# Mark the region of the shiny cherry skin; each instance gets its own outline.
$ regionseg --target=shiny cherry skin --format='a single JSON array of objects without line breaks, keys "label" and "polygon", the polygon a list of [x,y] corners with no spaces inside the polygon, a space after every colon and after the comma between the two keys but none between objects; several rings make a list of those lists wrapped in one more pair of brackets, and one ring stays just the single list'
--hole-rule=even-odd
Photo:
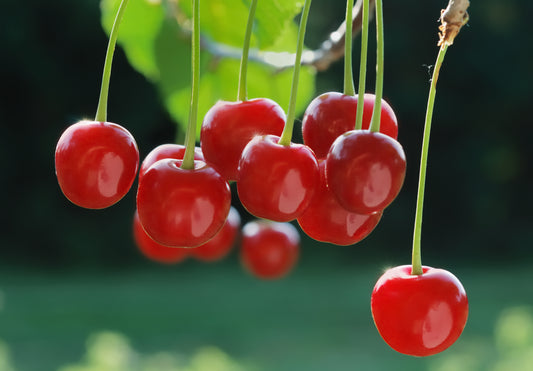
[{"label": "shiny cherry skin", "polygon": [[76,205],[90,209],[100,209],[108,207],[116,203],[129,191],[136,176],[139,164],[139,152],[134,138],[126,129],[119,125],[108,122],[81,121],[72,125],[65,130],[58,141],[55,152],[55,167],[57,179],[60,187],[65,196]]},{"label": "shiny cherry skin", "polygon": [[300,244],[300,237],[296,228],[291,223],[282,223],[263,220],[255,220],[247,223],[242,230],[242,238],[240,254],[242,264],[250,273],[258,278],[265,279],[278,279],[287,275],[293,268],[298,260]]},{"label": "shiny cherry skin", "polygon": [[387,344],[400,353],[415,356],[429,356],[443,351],[453,344],[460,336],[466,324],[468,315],[468,299],[461,282],[451,273],[445,270],[428,267],[423,267],[423,275],[411,275],[411,265],[404,265],[389,269],[378,279],[371,296],[371,308],[374,321],[380,334]]},{"label": "shiny cherry skin", "polygon": [[296,219],[307,207],[319,182],[318,163],[312,151],[305,145],[292,143],[288,146],[278,144],[280,137],[270,135],[256,137],[245,146],[239,165],[237,188],[238,194],[242,204],[250,213],[258,217],[280,222],[285,222]]},{"label": "shiny cherry skin", "polygon": [[239,161],[244,148],[254,136],[267,134],[280,135],[283,130],[286,117],[282,108],[272,100],[264,98],[258,98],[249,100],[235,102],[219,101],[208,111],[203,120],[201,131],[201,147],[207,163],[212,166],[228,181],[236,180]]},{"label": "shiny cherry skin", "polygon": [[182,262],[188,257],[189,253],[188,254],[189,249],[174,247],[170,247],[162,245],[156,242],[149,236],[145,232],[139,220],[138,213],[139,212],[135,211],[133,223],[133,235],[135,243],[141,253],[147,258],[153,261],[164,264],[174,264]]},{"label": "shiny cherry skin", "polygon": [[[336,92],[329,92],[316,97],[309,105],[305,111],[302,123],[302,133],[304,143],[313,149],[317,158],[321,159],[326,157],[331,145],[338,136],[355,128],[356,112],[359,100],[357,96],[352,96],[346,95]],[[386,101],[382,99],[381,109],[380,132],[389,136],[394,139],[397,139],[398,133],[398,125],[396,116],[390,105]],[[364,97],[363,116],[362,129],[369,129],[371,119],[375,100],[375,95],[366,93]]]},{"label": "shiny cherry skin", "polygon": [[[153,149],[145,158],[142,163],[139,172],[139,177],[142,177],[147,170],[151,165],[159,160],[167,158],[182,160],[184,156],[186,147],[184,145],[176,144],[162,144]],[[194,159],[204,161],[204,157],[200,147],[195,147],[194,155]]]},{"label": "shiny cherry skin", "polygon": [[204,244],[189,250],[192,257],[205,262],[214,262],[223,259],[231,250],[235,244],[240,231],[241,219],[239,213],[234,207],[231,207],[226,221],[221,229],[214,237]]},{"label": "shiny cherry skin", "polygon": [[326,176],[328,185],[340,204],[347,210],[362,214],[370,214],[384,210],[397,196],[404,182],[406,167],[406,158],[402,147],[399,142],[384,134],[372,132],[367,130],[353,130],[342,135],[333,143],[326,159]]},{"label": "shiny cherry skin", "polygon": [[201,161],[194,161],[194,169],[187,170],[180,168],[182,160],[170,159],[162,159],[150,166],[139,182],[137,197],[137,207],[141,224],[149,236],[157,242],[165,246],[182,247],[195,247],[207,242],[221,229],[229,212],[231,204],[231,197],[229,185],[218,172]]},{"label": "shiny cherry skin", "polygon": [[315,192],[309,206],[306,209],[297,219],[302,230],[310,237],[319,241],[345,246],[354,244],[362,240],[372,232],[379,222],[383,213],[381,212],[368,215],[353,213],[343,208],[331,192],[326,182],[325,171],[325,162],[321,160],[319,164],[320,176],[320,183]]}]

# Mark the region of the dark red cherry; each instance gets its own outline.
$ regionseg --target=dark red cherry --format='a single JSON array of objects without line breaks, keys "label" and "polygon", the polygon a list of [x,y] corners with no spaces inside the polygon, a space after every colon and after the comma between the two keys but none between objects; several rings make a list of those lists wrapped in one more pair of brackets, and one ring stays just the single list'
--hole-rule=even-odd
[{"label": "dark red cherry", "polygon": [[150,166],[139,182],[137,197],[137,207],[141,224],[149,236],[157,242],[166,246],[187,247],[194,247],[205,243],[215,235],[224,224],[231,205],[231,197],[229,185],[218,172],[201,161],[194,160],[194,169],[187,170],[180,167],[182,161],[173,159],[162,159]]},{"label": "dark red cherry", "polygon": [[384,210],[397,196],[403,184],[406,168],[406,158],[402,147],[397,141],[386,135],[365,130],[353,130],[342,135],[333,143],[326,159],[326,176],[328,185],[342,207],[353,212],[364,214],[370,214]]},{"label": "dark red cherry", "polygon": [[[355,128],[356,113],[358,102],[358,97],[346,95],[336,92],[329,92],[321,95],[316,98],[310,103],[305,112],[302,123],[302,131],[304,143],[313,149],[317,158],[325,158],[331,145],[338,136]],[[398,134],[398,126],[396,117],[390,105],[382,99],[381,110],[380,132],[396,139]],[[364,100],[362,129],[369,129],[375,100],[374,94],[364,94]]]},{"label": "dark red cherry", "polygon": [[303,231],[310,237],[318,241],[330,243],[338,245],[352,245],[362,240],[372,232],[379,222],[383,212],[379,212],[369,215],[359,214],[348,211],[339,204],[336,198],[331,192],[326,182],[325,171],[325,162],[321,160],[319,164],[320,176],[320,183],[314,194],[310,204],[302,214],[296,219]]},{"label": "dark red cherry", "polygon": [[289,223],[285,223],[273,222],[265,220],[250,221],[244,226],[242,231],[241,260],[244,266],[250,273],[259,278],[266,279],[277,279],[286,275],[290,272],[297,262],[299,254],[300,237],[295,227]]},{"label": "dark red cherry", "polygon": [[[141,165],[139,173],[139,177],[142,177],[147,170],[151,165],[159,160],[167,158],[182,160],[184,156],[186,147],[184,145],[176,144],[164,144],[156,147],[146,156]],[[202,148],[196,147],[194,152],[194,159],[203,161],[204,159],[201,149]]]},{"label": "dark red cherry", "polygon": [[189,249],[177,247],[170,247],[162,245],[156,242],[147,235],[140,223],[137,211],[136,211],[134,216],[133,227],[133,234],[136,245],[142,254],[149,259],[164,264],[173,264],[181,262],[187,258]]},{"label": "dark red cherry", "polygon": [[228,181],[237,179],[237,171],[239,162],[243,149],[254,136],[268,134],[281,135],[284,127],[286,117],[282,108],[274,101],[264,98],[259,98],[236,102],[218,101],[206,114],[203,121],[201,131],[201,147],[207,163],[212,166]]},{"label": "dark red cherry", "polygon": [[318,163],[312,151],[305,145],[292,143],[288,146],[278,144],[280,137],[271,135],[255,137],[244,149],[239,165],[237,188],[238,194],[242,204],[250,213],[258,217],[281,222],[289,221],[298,217],[308,205],[319,181]]},{"label": "dark red cherry", "polygon": [[212,262],[220,260],[226,256],[231,250],[235,243],[238,236],[241,222],[240,216],[237,210],[233,207],[231,207],[226,221],[221,229],[214,237],[204,244],[189,250],[191,255],[199,260],[207,262]]},{"label": "dark red cherry", "polygon": [[130,189],[138,170],[139,156],[137,145],[132,135],[122,126],[108,122],[81,121],[67,128],[58,141],[55,153],[55,164],[56,174],[60,188],[66,197],[75,204],[82,207],[92,209],[100,209],[108,207],[120,200]]}]

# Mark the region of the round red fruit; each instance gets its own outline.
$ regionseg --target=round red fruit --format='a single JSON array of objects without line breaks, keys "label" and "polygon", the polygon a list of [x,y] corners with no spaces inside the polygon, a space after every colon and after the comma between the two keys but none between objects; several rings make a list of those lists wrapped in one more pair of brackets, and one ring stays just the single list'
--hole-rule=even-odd
[{"label": "round red fruit", "polygon": [[215,235],[224,224],[231,205],[231,197],[229,185],[215,170],[201,161],[194,161],[194,169],[184,169],[180,167],[182,161],[173,159],[162,159],[150,166],[139,182],[137,197],[137,207],[140,220],[147,234],[158,243],[168,246],[183,247],[195,247],[205,243]]},{"label": "round red fruit", "polygon": [[[176,144],[164,144],[156,147],[146,156],[141,165],[139,173],[139,177],[143,176],[150,166],[159,160],[167,158],[182,160],[184,156],[186,148],[184,145]],[[194,155],[194,159],[196,160],[205,161],[200,147],[195,147]]]},{"label": "round red fruit", "polygon": [[242,204],[250,213],[258,217],[281,222],[286,222],[297,218],[309,204],[312,196],[319,182],[318,162],[311,149],[304,145],[292,143],[288,146],[278,144],[279,137],[271,135],[255,137],[244,149],[239,165],[237,188],[238,194]]},{"label": "round red fruit", "polygon": [[264,279],[278,279],[288,274],[297,263],[299,252],[300,238],[297,229],[289,223],[285,223],[273,222],[265,220],[250,221],[243,227],[242,234],[241,260],[244,266],[250,273],[259,278]]},{"label": "round red fruit", "polygon": [[333,143],[326,160],[326,172],[327,184],[341,205],[347,210],[362,214],[371,214],[383,210],[396,198],[404,182],[406,167],[406,159],[402,146],[395,140],[385,134],[364,130],[353,130],[342,135]]},{"label": "round red fruit", "polygon": [[254,136],[267,134],[280,135],[283,130],[286,117],[282,108],[274,101],[264,98],[259,98],[236,102],[218,101],[206,114],[203,121],[201,131],[201,147],[207,163],[212,166],[228,181],[237,179],[237,171],[239,162],[243,149]]},{"label": "round red fruit", "polygon": [[451,273],[445,270],[428,267],[423,267],[423,275],[411,275],[411,265],[404,265],[387,270],[377,281],[371,296],[371,308],[374,321],[380,334],[387,344],[400,353],[415,356],[429,356],[443,351],[453,344],[460,336],[466,324],[468,313],[468,300],[464,289],[460,281]]},{"label": "round red fruit", "polygon": [[108,207],[116,203],[129,191],[137,173],[139,162],[139,155],[137,145],[132,135],[122,126],[108,122],[81,121],[67,128],[58,141],[55,153],[55,164],[56,174],[60,188],[64,194],[70,201],[79,206],[90,209],[100,209]]}]

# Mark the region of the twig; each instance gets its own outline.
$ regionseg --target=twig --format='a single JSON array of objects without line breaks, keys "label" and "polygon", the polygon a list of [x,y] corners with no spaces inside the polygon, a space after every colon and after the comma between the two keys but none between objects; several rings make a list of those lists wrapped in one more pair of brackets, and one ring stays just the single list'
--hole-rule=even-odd
[{"label": "twig", "polygon": [[448,45],[452,45],[455,38],[462,27],[468,22],[469,18],[467,10],[470,4],[469,0],[450,0],[447,8],[441,11],[441,26],[439,27],[440,33],[440,39],[438,45],[440,46],[444,44]]}]

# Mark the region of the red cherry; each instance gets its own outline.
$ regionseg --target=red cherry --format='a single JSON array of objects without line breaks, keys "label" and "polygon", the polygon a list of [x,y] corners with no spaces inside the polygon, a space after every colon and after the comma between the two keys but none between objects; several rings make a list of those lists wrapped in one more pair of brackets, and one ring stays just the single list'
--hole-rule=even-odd
[{"label": "red cherry", "polygon": [[122,126],[108,122],[82,121],[72,125],[65,130],[58,141],[55,153],[55,164],[56,174],[60,188],[64,194],[70,201],[79,206],[90,209],[100,209],[108,207],[119,201],[130,189],[137,172],[139,161],[139,155],[137,145],[132,135]]},{"label": "red cherry", "polygon": [[[182,160],[184,156],[186,148],[184,145],[174,144],[163,144],[155,148],[146,156],[141,165],[139,173],[139,177],[142,177],[151,165],[159,160],[167,158]],[[204,161],[204,157],[202,152],[199,147],[195,147],[194,159]]]},{"label": "red cherry", "polygon": [[265,220],[250,221],[243,227],[242,234],[241,260],[244,266],[250,273],[259,278],[266,279],[277,279],[286,275],[295,265],[298,259],[300,239],[297,229],[289,223],[285,223],[273,222]]},{"label": "red cherry", "polygon": [[238,165],[243,149],[254,136],[267,134],[280,135],[283,130],[286,117],[282,108],[274,101],[264,98],[259,98],[250,100],[235,102],[219,101],[208,111],[203,120],[201,131],[201,147],[207,163],[212,166],[228,181],[237,179],[237,173]]},{"label": "red cherry", "polygon": [[234,245],[238,235],[241,222],[240,216],[237,210],[233,207],[231,207],[226,221],[221,229],[214,237],[204,244],[190,250],[190,254],[197,259],[207,262],[217,261],[225,257]]},{"label": "red cherry", "polygon": [[429,356],[443,351],[453,344],[460,336],[466,324],[468,313],[468,300],[464,289],[461,283],[453,274],[445,270],[428,267],[423,267],[423,275],[411,275],[411,265],[404,265],[387,270],[377,281],[371,296],[371,306],[374,322],[380,334],[387,344],[398,352],[414,356]]},{"label": "red cherry", "polygon": [[395,140],[385,134],[372,132],[365,130],[354,130],[341,135],[332,145],[326,160],[326,175],[328,185],[342,206],[348,210],[362,214],[369,214],[383,210],[393,201],[400,191],[405,177],[406,159],[402,146]]},{"label": "red cherry", "polygon": [[239,165],[237,188],[238,194],[242,204],[250,213],[258,217],[283,222],[295,219],[303,212],[308,205],[319,181],[318,163],[311,149],[304,145],[291,143],[289,147],[278,144],[280,137],[271,135],[255,137],[244,149]]},{"label": "red cherry", "polygon": [[319,165],[320,175],[320,183],[314,194],[310,204],[303,213],[297,219],[300,226],[307,235],[316,240],[341,245],[349,245],[354,244],[360,241],[370,234],[380,221],[383,212],[378,212],[370,215],[366,215],[350,212],[343,208],[338,202],[327,186],[325,174],[325,161],[320,161]]},{"label": "red cherry", "polygon": [[[336,92],[329,92],[316,97],[309,105],[305,111],[302,123],[302,131],[304,143],[313,149],[318,159],[326,157],[331,145],[339,135],[354,129],[358,102],[358,97],[346,95]],[[386,101],[382,99],[381,106],[381,111],[380,132],[397,140],[398,130],[397,119],[391,107]],[[375,100],[375,95],[371,94],[364,94],[364,100],[362,129],[369,129]]]},{"label": "red cherry", "polygon": [[135,211],[133,226],[133,234],[136,245],[142,254],[149,259],[164,264],[173,264],[178,263],[186,259],[188,255],[188,249],[176,247],[170,247],[162,245],[156,242],[146,234],[139,220],[138,213],[139,212]]},{"label": "red cherry", "polygon": [[201,161],[194,161],[195,168],[190,170],[180,168],[182,160],[168,159],[162,159],[150,166],[139,182],[137,197],[137,205],[140,221],[148,235],[157,242],[166,246],[187,247],[193,247],[201,245],[213,237],[224,224],[230,208],[231,197],[229,185],[215,170]]}]

